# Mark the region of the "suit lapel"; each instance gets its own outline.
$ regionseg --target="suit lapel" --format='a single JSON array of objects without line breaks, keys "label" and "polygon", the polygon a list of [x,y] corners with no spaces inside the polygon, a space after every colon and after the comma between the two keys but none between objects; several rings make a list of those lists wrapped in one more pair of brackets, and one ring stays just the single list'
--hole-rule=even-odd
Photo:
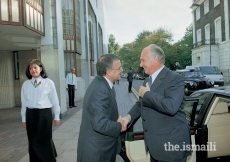
[{"label": "suit lapel", "polygon": [[157,76],[153,83],[152,84],[150,88],[151,91],[154,91],[163,81],[167,73],[168,69],[165,67],[164,67]]},{"label": "suit lapel", "polygon": [[110,93],[111,99],[115,108],[118,109],[115,97],[113,94],[112,90],[109,85],[107,81],[104,77],[100,76],[97,76],[101,79],[99,80],[103,80],[102,81],[106,86],[108,89]]}]

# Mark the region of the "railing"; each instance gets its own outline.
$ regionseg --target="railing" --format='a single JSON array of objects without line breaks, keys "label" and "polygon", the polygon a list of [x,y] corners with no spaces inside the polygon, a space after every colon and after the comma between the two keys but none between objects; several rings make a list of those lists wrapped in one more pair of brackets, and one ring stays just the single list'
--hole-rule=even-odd
[{"label": "railing", "polygon": [[215,45],[219,44],[219,39],[211,39],[211,42],[210,39],[205,39],[203,40],[202,40],[193,44],[193,48],[195,48],[205,45]]}]

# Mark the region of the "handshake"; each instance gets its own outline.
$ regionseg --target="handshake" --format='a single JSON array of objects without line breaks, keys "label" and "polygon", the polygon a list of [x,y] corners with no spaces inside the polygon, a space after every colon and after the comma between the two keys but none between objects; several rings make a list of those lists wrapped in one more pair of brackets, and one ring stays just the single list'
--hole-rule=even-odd
[{"label": "handshake", "polygon": [[123,117],[119,116],[119,119],[118,117],[117,122],[120,122],[122,127],[122,131],[121,129],[122,132],[127,130],[127,126],[131,120],[131,117],[128,113],[127,115]]}]

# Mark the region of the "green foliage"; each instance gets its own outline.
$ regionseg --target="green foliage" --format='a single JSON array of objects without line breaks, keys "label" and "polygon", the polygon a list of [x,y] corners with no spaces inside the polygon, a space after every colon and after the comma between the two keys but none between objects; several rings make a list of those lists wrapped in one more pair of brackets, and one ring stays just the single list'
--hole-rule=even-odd
[{"label": "green foliage", "polygon": [[117,54],[119,52],[120,48],[119,44],[117,43],[115,43],[115,37],[111,34],[110,33],[109,39],[108,52],[112,54]]},{"label": "green foliage", "polygon": [[[143,69],[139,67],[140,61],[140,56],[143,49],[147,46],[151,44],[155,44],[159,46],[164,50],[165,54],[165,55],[170,57],[172,51],[176,51],[174,50],[172,50],[172,45],[169,43],[172,42],[172,33],[170,33],[167,29],[163,28],[159,28],[159,29],[152,31],[154,32],[148,31],[144,31],[137,35],[137,37],[134,42],[125,44],[121,49],[118,54],[120,57],[122,61],[123,68],[125,72],[129,70],[130,66],[134,68],[134,72],[142,73],[142,71]],[[172,63],[171,64],[171,59],[167,59],[169,60],[166,60],[166,66],[170,66]]]},{"label": "green foliage", "polygon": [[186,31],[184,36],[181,40],[176,43],[175,44],[176,47],[177,45],[178,60],[180,63],[180,68],[182,69],[189,65],[192,65],[192,56],[191,58],[192,51],[191,51],[193,47],[193,31],[192,24],[190,24],[190,26],[186,28]]},{"label": "green foliage", "polygon": [[143,74],[143,68],[140,68],[140,56],[143,49],[147,46],[151,44],[155,44],[162,48],[165,53],[165,66],[172,70],[176,69],[175,63],[177,62],[181,63],[179,68],[183,68],[187,65],[191,65],[191,60],[192,38],[192,25],[190,25],[186,30],[185,35],[182,39],[174,44],[172,44],[173,39],[172,38],[173,36],[171,32],[165,28],[161,27],[153,31],[154,32],[144,30],[144,31],[138,34],[137,37],[134,42],[125,44],[120,50],[118,53],[119,57],[120,56],[124,72],[128,72],[130,67],[134,68],[134,72],[135,72]]}]

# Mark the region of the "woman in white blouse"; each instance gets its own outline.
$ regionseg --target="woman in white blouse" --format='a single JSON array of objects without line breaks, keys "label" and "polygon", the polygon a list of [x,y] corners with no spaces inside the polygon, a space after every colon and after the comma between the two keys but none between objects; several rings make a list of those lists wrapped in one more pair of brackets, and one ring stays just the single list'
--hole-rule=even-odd
[{"label": "woman in white blouse", "polygon": [[27,129],[28,142],[29,146],[29,150],[30,162],[55,162],[57,155],[55,147],[52,138],[52,118],[53,120],[52,111],[53,110],[54,117],[54,124],[55,126],[59,125],[60,119],[59,120],[60,110],[59,101],[55,87],[54,82],[48,78],[44,65],[39,61],[39,60],[35,59],[30,61],[27,67],[26,71],[26,75],[28,79],[23,83],[21,91],[21,101],[22,105],[21,110],[22,122],[22,126]]}]

